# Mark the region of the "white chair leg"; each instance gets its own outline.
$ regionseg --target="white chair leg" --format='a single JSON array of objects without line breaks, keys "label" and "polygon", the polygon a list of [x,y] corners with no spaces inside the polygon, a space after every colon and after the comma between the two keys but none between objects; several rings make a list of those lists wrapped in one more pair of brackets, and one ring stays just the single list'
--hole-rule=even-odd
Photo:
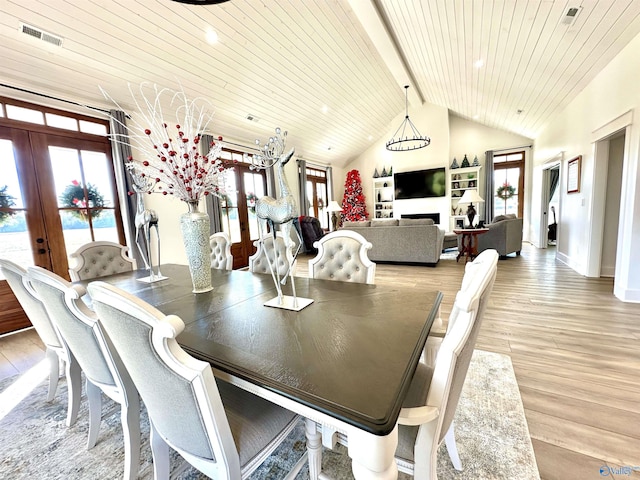
[{"label": "white chair leg", "polygon": [[72,354],[69,354],[69,360],[66,362],[65,369],[67,381],[68,393],[68,411],[66,423],[69,426],[73,425],[77,419],[80,405],[82,385],[81,384],[81,369],[75,358]]},{"label": "white chair leg", "polygon": [[123,430],[125,454],[124,477],[125,480],[133,480],[137,478],[139,469],[140,457],[140,403],[138,394],[135,388],[127,390],[127,397],[121,407],[121,421]]},{"label": "white chair leg", "polygon": [[48,402],[52,401],[56,393],[60,370],[59,359],[58,355],[56,351],[49,348],[47,348],[46,353],[46,357],[49,362],[49,385],[46,399]]},{"label": "white chair leg", "polygon": [[317,426],[315,421],[309,419],[305,419],[305,431],[306,435],[309,469],[309,476],[310,480],[318,480],[321,472],[322,456],[322,446],[321,435],[317,430]]},{"label": "white chair leg", "polygon": [[90,449],[94,447],[97,441],[100,428],[101,418],[101,412],[102,396],[101,389],[87,379],[85,383],[86,387],[86,391],[89,407],[89,428],[87,449]]},{"label": "white chair leg", "polygon": [[154,475],[154,480],[168,480],[169,478],[170,465],[169,454],[169,447],[155,428],[152,421],[150,421],[151,430],[150,441],[152,452]]},{"label": "white chair leg", "polygon": [[457,449],[455,438],[454,427],[454,423],[452,422],[448,431],[445,436],[445,442],[449,456],[454,467],[457,471],[462,471],[462,466]]}]

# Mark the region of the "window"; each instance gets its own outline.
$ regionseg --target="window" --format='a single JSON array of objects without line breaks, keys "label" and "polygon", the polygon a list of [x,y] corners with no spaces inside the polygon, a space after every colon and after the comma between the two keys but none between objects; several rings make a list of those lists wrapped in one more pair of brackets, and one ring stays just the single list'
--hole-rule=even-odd
[{"label": "window", "polygon": [[516,214],[520,219],[523,215],[524,201],[524,185],[525,151],[513,152],[494,156],[494,209],[493,216],[511,214]]},{"label": "window", "polygon": [[307,167],[306,170],[307,181],[306,188],[307,197],[309,201],[309,211],[307,215],[318,218],[323,229],[329,229],[329,216],[325,209],[328,203],[327,178],[326,171],[317,168]]}]

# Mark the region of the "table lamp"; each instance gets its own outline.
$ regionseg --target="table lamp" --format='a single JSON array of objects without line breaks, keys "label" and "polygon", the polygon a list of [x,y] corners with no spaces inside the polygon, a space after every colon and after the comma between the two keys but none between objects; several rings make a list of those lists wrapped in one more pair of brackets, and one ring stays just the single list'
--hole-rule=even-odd
[{"label": "table lamp", "polygon": [[337,212],[341,212],[342,210],[341,206],[335,201],[331,201],[327,207],[326,210],[327,212],[331,212],[332,226],[332,231],[336,231],[338,222]]},{"label": "table lamp", "polygon": [[470,228],[475,228],[473,223],[476,215],[476,211],[474,205],[473,207],[473,202],[477,203],[484,202],[484,199],[480,197],[475,189],[467,189],[459,200],[458,204],[469,204],[467,211],[467,216]]}]

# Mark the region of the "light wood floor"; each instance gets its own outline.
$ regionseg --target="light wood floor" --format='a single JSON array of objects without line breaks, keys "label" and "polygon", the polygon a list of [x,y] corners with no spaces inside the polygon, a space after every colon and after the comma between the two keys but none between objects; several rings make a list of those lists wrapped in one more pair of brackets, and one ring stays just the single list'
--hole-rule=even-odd
[{"label": "light wood floor", "polygon": [[[588,279],[555,260],[555,249],[541,250],[525,245],[521,256],[500,260],[493,294],[483,322],[477,348],[507,354],[512,358],[542,480],[593,479],[602,478],[600,467],[640,466],[640,316],[640,305],[623,303],[612,296],[613,281],[609,279]],[[465,268],[453,260],[442,260],[435,268],[378,264],[375,282],[399,284],[411,288],[415,285],[428,285],[443,292],[442,315],[446,320]],[[0,338],[0,379],[22,372],[44,357],[42,346],[33,330]],[[306,257],[299,257],[297,275],[307,275]],[[612,475],[608,478],[628,478],[628,475]],[[631,478],[640,478],[640,472],[633,472]]]}]

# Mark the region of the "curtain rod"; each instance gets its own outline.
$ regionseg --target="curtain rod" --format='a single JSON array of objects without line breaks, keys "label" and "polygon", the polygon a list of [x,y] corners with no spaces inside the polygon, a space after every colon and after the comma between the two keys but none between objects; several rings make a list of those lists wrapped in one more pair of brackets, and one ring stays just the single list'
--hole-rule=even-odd
[{"label": "curtain rod", "polygon": [[110,114],[110,111],[104,109],[83,104],[73,101],[64,99],[41,93],[32,91],[22,88],[0,83],[0,87],[3,87],[38,96],[74,105],[79,106],[101,112],[106,114]]},{"label": "curtain rod", "polygon": [[510,150],[514,150],[524,148],[532,148],[532,145],[521,145],[523,146],[509,147],[510,148],[496,149],[491,150],[489,151],[497,152],[501,152]]}]

